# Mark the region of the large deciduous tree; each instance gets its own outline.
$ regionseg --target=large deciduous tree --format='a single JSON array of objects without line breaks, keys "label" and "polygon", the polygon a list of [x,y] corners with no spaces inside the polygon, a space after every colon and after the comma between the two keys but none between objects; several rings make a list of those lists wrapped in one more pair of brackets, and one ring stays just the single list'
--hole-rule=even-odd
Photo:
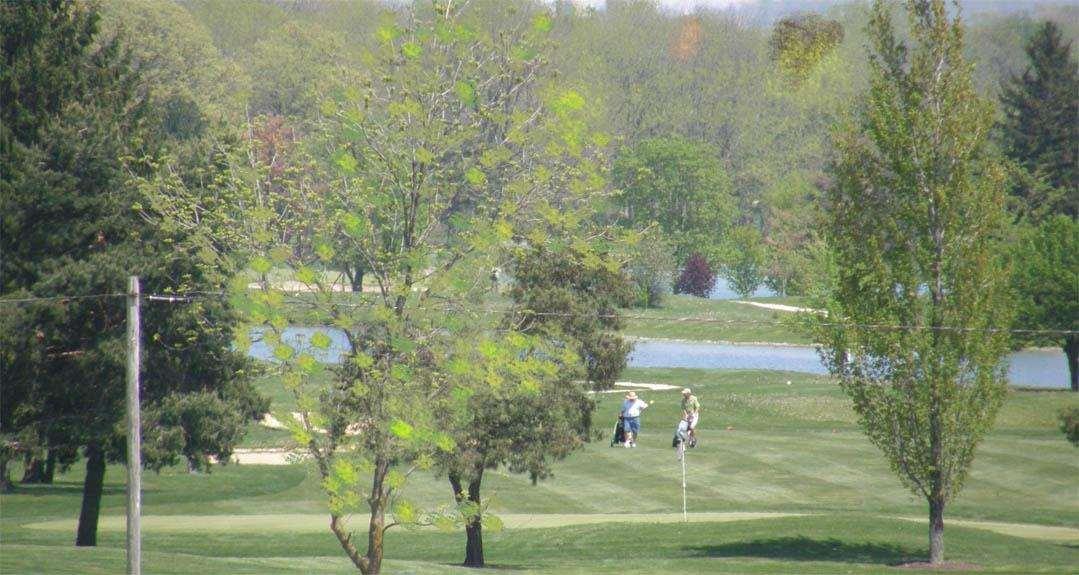
[{"label": "large deciduous tree", "polygon": [[[183,230],[156,227],[147,186],[166,137],[153,107],[120,39],[98,35],[99,15],[92,6],[79,2],[3,3],[0,14],[5,66],[0,71],[0,90],[4,102],[0,132],[2,226],[1,299],[44,298],[19,304],[18,313],[0,313],[3,384],[0,388],[0,425],[5,436],[23,440],[67,461],[73,450],[81,449],[88,460],[76,544],[94,546],[106,463],[122,461],[124,440],[125,309],[123,296],[129,275],[141,276],[145,292],[219,290],[225,283],[220,262],[207,260]],[[209,455],[227,458],[249,417],[261,411],[258,398],[243,376],[248,361],[228,349],[235,317],[224,301],[206,300],[188,305],[147,305],[144,312],[143,393],[146,463],[154,467],[173,463],[182,453],[194,467],[204,465]]]},{"label": "large deciduous tree", "polygon": [[1013,75],[1001,95],[1005,114],[1002,136],[1006,152],[1021,164],[1037,180],[1019,186],[1019,193],[1029,201],[1040,201],[1035,193],[1038,181],[1044,181],[1059,192],[1052,195],[1048,206],[1028,206],[1030,210],[1036,212],[1062,213],[1075,217],[1079,216],[1079,171],[1077,167],[1079,144],[1079,72],[1071,53],[1071,41],[1065,42],[1058,26],[1053,21],[1046,21],[1037,30],[1025,48],[1030,64],[1021,75]]},{"label": "large deciduous tree", "polygon": [[621,151],[613,166],[613,184],[621,191],[616,201],[621,211],[621,219],[630,226],[642,228],[655,223],[674,244],[677,260],[681,265],[696,251],[715,263],[718,243],[723,239],[733,219],[734,207],[730,180],[715,150],[708,145],[675,137],[651,139]]},{"label": "large deciduous tree", "polygon": [[871,85],[861,116],[861,125],[837,137],[833,187],[828,191],[827,238],[838,259],[838,277],[826,322],[817,334],[823,360],[852,399],[863,430],[883,452],[902,482],[929,503],[930,563],[943,562],[944,507],[961,491],[978,443],[991,427],[1006,392],[1004,361],[1011,317],[1001,245],[1004,225],[1002,170],[986,152],[985,141],[993,117],[991,105],[973,93],[970,65],[963,58],[963,26],[941,0],[909,0],[910,44],[897,40],[888,2],[876,1],[871,15]]},{"label": "large deciduous tree", "polygon": [[582,359],[586,378],[593,390],[605,390],[613,387],[617,375],[625,368],[630,346],[616,333],[624,324],[617,309],[630,305],[633,300],[632,285],[609,254],[597,253],[593,248],[582,252],[581,247],[536,246],[518,252],[514,259],[515,284],[510,294],[518,308],[514,329],[532,335],[538,335],[571,348]]},{"label": "large deciduous tree", "polygon": [[[235,299],[281,365],[283,383],[295,394],[300,418],[287,417],[297,443],[313,458],[329,501],[331,530],[356,568],[365,574],[381,572],[384,533],[395,525],[433,522],[436,515],[419,509],[402,495],[409,474],[455,452],[458,441],[442,423],[446,417],[468,417],[468,395],[484,392],[469,385],[487,386],[494,398],[508,380],[540,368],[529,336],[484,339],[483,346],[469,345],[486,317],[480,305],[489,294],[492,269],[506,266],[500,255],[515,244],[572,246],[590,266],[602,261],[586,238],[571,233],[599,209],[605,182],[596,147],[604,139],[590,130],[588,101],[580,93],[551,86],[545,53],[552,21],[548,14],[495,3],[413,5],[379,26],[369,76],[323,101],[323,121],[304,143],[316,164],[312,177],[278,188],[249,188],[250,268],[261,286],[256,292],[238,284]],[[307,346],[296,345],[284,331],[296,320],[297,308],[285,307],[287,295],[271,276],[284,273],[314,293],[296,299],[304,322],[338,330],[346,348],[328,389],[315,385],[310,376],[324,369]],[[375,292],[337,294],[318,271],[336,261],[361,262]],[[366,550],[355,543],[347,517],[358,509],[368,512]],[[477,351],[490,364],[489,377],[470,379],[460,370]],[[271,209],[280,194],[292,198],[304,213]],[[331,337],[322,331],[309,338],[309,346],[327,348]],[[511,383],[529,394],[539,378],[524,377]],[[507,23],[491,28],[489,15]]]}]

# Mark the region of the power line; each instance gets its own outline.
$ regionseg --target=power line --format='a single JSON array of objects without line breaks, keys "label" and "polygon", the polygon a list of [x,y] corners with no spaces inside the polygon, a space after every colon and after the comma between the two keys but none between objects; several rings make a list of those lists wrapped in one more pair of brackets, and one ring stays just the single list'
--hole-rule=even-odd
[{"label": "power line", "polygon": [[119,297],[126,297],[125,293],[105,293],[103,294],[69,295],[59,296],[48,296],[8,299],[4,298],[0,298],[0,304],[18,304],[39,302],[54,301],[82,300],[87,299],[99,299]]},{"label": "power line", "polygon": [[[695,324],[729,325],[790,326],[790,321],[705,317],[696,316],[668,317],[633,314],[585,314],[569,312],[546,312],[508,308],[448,308],[435,311],[447,312],[474,313],[489,315],[518,311],[523,315],[537,317],[579,317]],[[859,329],[901,331],[929,331],[975,333],[1004,333],[1029,335],[1064,336],[1079,334],[1079,330],[1035,329],[1025,328],[986,328],[951,326],[937,326],[893,324],[853,324],[838,322],[817,322],[815,326],[828,327],[845,327]],[[166,303],[191,303],[197,300],[229,297],[229,293],[214,291],[194,291],[172,294],[143,294],[142,298],[148,301]],[[123,293],[49,296],[9,299],[0,298],[0,304],[22,304],[26,303],[128,297]],[[334,306],[357,308],[375,308],[376,304],[369,303],[331,302]],[[311,304],[308,300],[293,299],[290,303]]]}]

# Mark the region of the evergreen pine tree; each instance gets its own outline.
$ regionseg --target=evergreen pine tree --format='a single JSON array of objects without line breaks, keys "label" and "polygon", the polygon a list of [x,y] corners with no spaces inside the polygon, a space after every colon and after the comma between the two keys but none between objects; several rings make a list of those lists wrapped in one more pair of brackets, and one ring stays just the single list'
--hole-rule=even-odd
[{"label": "evergreen pine tree", "polygon": [[1079,174],[1076,169],[1077,153],[1079,145],[1079,76],[1071,52],[1071,42],[1065,42],[1058,26],[1050,20],[1039,27],[1025,48],[1031,64],[1021,75],[1013,76],[1002,94],[1005,116],[1003,127],[1004,144],[1008,154],[1018,162],[1037,179],[1042,180],[1058,190],[1052,206],[1047,206],[1049,213],[1064,213],[1074,217],[1079,215]]},{"label": "evergreen pine tree", "polygon": [[[217,261],[210,261],[182,231],[160,227],[141,205],[152,205],[153,186],[136,185],[150,180],[163,140],[141,82],[118,38],[100,38],[97,9],[80,1],[0,3],[0,39],[5,65],[0,71],[0,166],[0,254],[0,367],[5,383],[0,388],[0,432],[17,442],[67,456],[81,448],[88,461],[76,545],[94,545],[106,464],[124,458],[125,299],[111,294],[124,293],[128,275],[141,276],[145,292],[222,290],[228,276]],[[205,465],[208,454],[226,458],[242,432],[246,417],[261,415],[264,404],[242,376],[248,360],[229,349],[235,317],[224,301],[208,299],[185,305],[144,305],[143,385],[144,459],[152,468],[174,463],[182,453],[195,468]],[[46,298],[27,303],[3,299]]]}]

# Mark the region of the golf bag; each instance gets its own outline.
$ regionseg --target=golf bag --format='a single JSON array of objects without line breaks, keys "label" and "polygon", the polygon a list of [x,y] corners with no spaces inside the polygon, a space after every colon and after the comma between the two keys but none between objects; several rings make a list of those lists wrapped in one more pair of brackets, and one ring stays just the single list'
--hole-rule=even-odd
[{"label": "golf bag", "polygon": [[683,419],[679,423],[675,431],[672,441],[672,447],[676,448],[684,442],[688,441],[689,437],[688,431],[689,427],[689,423]]},{"label": "golf bag", "polygon": [[619,416],[616,424],[610,446],[613,447],[616,445],[621,444],[625,442],[625,433],[623,417]]}]

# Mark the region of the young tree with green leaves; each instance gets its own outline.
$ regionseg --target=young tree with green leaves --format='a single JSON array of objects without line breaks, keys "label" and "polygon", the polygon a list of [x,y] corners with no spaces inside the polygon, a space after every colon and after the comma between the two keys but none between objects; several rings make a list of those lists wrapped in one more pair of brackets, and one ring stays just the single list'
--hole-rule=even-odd
[{"label": "young tree with green leaves", "polygon": [[[402,496],[407,477],[457,450],[457,440],[441,423],[471,406],[460,399],[475,381],[456,371],[476,348],[462,345],[484,324],[481,306],[489,292],[491,269],[503,266],[499,256],[512,244],[572,246],[590,266],[603,263],[588,240],[572,234],[600,208],[605,181],[597,148],[605,140],[588,126],[588,102],[581,94],[549,85],[544,52],[552,22],[544,11],[523,11],[495,3],[416,5],[381,23],[370,76],[322,103],[323,121],[305,143],[318,163],[315,177],[274,189],[251,186],[245,228],[250,231],[251,270],[261,287],[252,293],[239,281],[234,297],[279,363],[283,383],[294,394],[301,418],[285,417],[299,446],[313,458],[330,504],[330,528],[355,566],[364,574],[381,572],[384,532],[397,525],[439,522],[440,513],[421,510]],[[324,369],[310,349],[290,342],[284,331],[297,320],[338,330],[347,344],[341,364],[333,368],[330,389],[315,387],[310,378]],[[536,364],[526,338],[487,339],[478,351],[493,362],[492,377],[477,380],[495,391],[505,379],[500,373],[527,374]],[[364,263],[376,293],[336,293],[319,271],[341,257]],[[359,509],[369,513],[366,550],[358,548],[346,518]],[[282,271],[312,292],[295,298],[274,283]],[[281,193],[303,206],[303,216],[270,209]],[[495,30],[485,28],[484,10],[499,12],[514,25]],[[320,331],[307,342],[314,348],[330,347],[330,336]],[[511,382],[527,390],[534,377]]]},{"label": "young tree with green leaves", "polygon": [[664,298],[672,292],[677,267],[675,261],[673,243],[657,228],[652,228],[642,235],[634,245],[630,246],[626,256],[627,261],[626,270],[636,286],[637,297],[633,305],[648,308],[659,308]]},{"label": "young tree with green leaves", "polygon": [[1026,230],[1014,253],[1015,266],[1013,276],[1013,285],[1018,301],[1018,311],[1015,322],[1017,328],[1023,330],[1057,330],[1070,333],[1016,333],[1017,340],[1025,344],[1042,345],[1060,345],[1067,356],[1071,390],[1079,393],[1079,333],[1073,333],[1079,330],[1079,222],[1067,215],[1058,215],[1044,221],[1041,225]]},{"label": "young tree with green leaves", "polygon": [[[121,38],[99,36],[99,15],[94,7],[77,1],[0,4],[0,39],[6,64],[0,72],[0,94],[5,103],[0,124],[0,192],[2,220],[0,275],[0,345],[4,385],[0,386],[0,433],[40,448],[63,463],[79,448],[88,460],[75,545],[95,546],[105,470],[109,462],[123,462],[124,431],[126,310],[123,296],[129,275],[138,275],[146,292],[221,290],[229,270],[203,255],[187,230],[157,227],[147,187],[167,140],[152,102],[148,101]],[[146,305],[142,329],[147,335],[143,352],[144,461],[153,468],[173,464],[182,456],[194,467],[204,466],[211,455],[226,460],[249,419],[260,416],[264,406],[246,379],[247,359],[229,349],[236,317],[225,301],[207,299],[182,305]],[[36,301],[8,305],[3,299],[43,298]]]},{"label": "young tree with green leaves", "polygon": [[[1071,41],[1065,42],[1059,27],[1053,21],[1045,21],[1025,46],[1030,66],[1020,75],[1013,75],[1005,86],[1001,97],[1005,114],[1002,137],[1007,154],[1017,161],[1037,180],[1020,186],[1020,192],[1027,201],[1038,201],[1037,181],[1041,180],[1059,191],[1044,208],[1050,213],[1061,213],[1075,217],[1079,216],[1079,173],[1077,153],[1079,149],[1079,72],[1071,52]],[[1030,206],[1034,211],[1042,211],[1043,206]]]},{"label": "young tree with green leaves", "polygon": [[731,288],[743,298],[749,297],[761,284],[764,280],[763,275],[765,264],[765,246],[759,230],[754,225],[744,225],[733,229],[726,243],[725,250],[723,273]]},{"label": "young tree with green leaves", "polygon": [[1006,393],[1005,358],[1011,315],[1001,239],[1007,222],[1003,207],[1002,171],[984,145],[993,119],[992,105],[974,94],[970,64],[963,58],[963,27],[942,0],[909,0],[905,6],[910,25],[910,44],[897,39],[888,2],[876,1],[871,15],[871,87],[865,99],[860,125],[837,136],[833,170],[835,182],[827,194],[827,239],[837,259],[838,277],[826,321],[816,332],[823,359],[853,401],[861,426],[906,486],[929,502],[930,563],[943,562],[944,508],[961,490],[978,444],[990,429]]}]

